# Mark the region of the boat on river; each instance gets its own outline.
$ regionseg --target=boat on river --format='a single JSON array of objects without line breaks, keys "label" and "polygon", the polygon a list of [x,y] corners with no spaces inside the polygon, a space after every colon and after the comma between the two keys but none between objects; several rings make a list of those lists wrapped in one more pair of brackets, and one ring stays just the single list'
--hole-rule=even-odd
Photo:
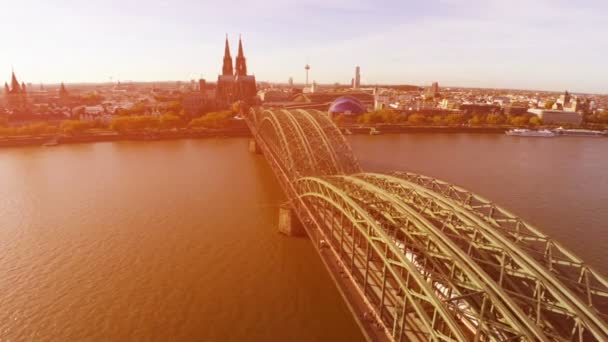
[{"label": "boat on river", "polygon": [[541,130],[519,129],[512,129],[508,131],[507,130],[506,135],[512,136],[533,137],[555,137],[557,134],[549,130],[545,129]]},{"label": "boat on river", "polygon": [[554,133],[561,136],[571,136],[594,137],[599,137],[606,136],[606,132],[598,131],[594,130],[580,129],[564,129],[563,127],[559,127],[559,128],[553,130]]}]

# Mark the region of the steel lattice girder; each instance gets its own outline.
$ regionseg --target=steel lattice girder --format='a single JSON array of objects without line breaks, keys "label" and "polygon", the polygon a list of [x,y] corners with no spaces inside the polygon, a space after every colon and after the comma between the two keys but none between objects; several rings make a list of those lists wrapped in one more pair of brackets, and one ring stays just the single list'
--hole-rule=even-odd
[{"label": "steel lattice girder", "polygon": [[511,239],[523,245],[527,245],[526,248],[533,251],[541,263],[555,273],[591,306],[597,301],[601,302],[604,298],[608,298],[608,280],[563,246],[558,242],[545,235],[540,231],[506,210],[483,198],[464,189],[439,180],[424,176],[402,172],[394,174],[396,176],[426,187],[437,192],[446,197],[454,200],[463,206],[477,213]]},{"label": "steel lattice girder", "polygon": [[[244,117],[310,236],[319,243],[323,239],[338,258],[370,307],[374,309],[388,335],[400,341],[404,336],[406,325],[423,326],[425,337],[434,340],[462,340],[463,335],[482,340],[503,340],[508,337],[526,340],[579,340],[608,338],[605,317],[600,311],[608,297],[608,281],[563,247],[517,217],[481,197],[453,185],[428,177],[407,173],[396,173],[392,176],[376,174],[360,174],[355,177],[301,178],[312,175],[323,176],[358,173],[361,169],[344,137],[326,114],[312,110],[280,111],[252,109]],[[444,294],[438,296],[437,283],[449,291],[449,301]],[[408,305],[412,306],[416,318],[412,320]]]},{"label": "steel lattice girder", "polygon": [[317,110],[309,110],[308,113],[320,124],[334,149],[337,156],[339,156],[342,169],[342,174],[349,174],[362,172],[362,170],[350,147],[344,136],[339,129],[327,114]]},{"label": "steel lattice girder", "polygon": [[[245,115],[245,120],[271,167],[294,209],[311,239],[316,242],[317,251],[321,253],[322,245],[321,241],[328,241],[327,237],[322,230],[323,224],[319,222],[307,204],[298,197],[294,185],[289,179],[294,176],[289,174],[274,151],[279,151],[283,148],[275,146],[272,150],[266,142],[274,143],[284,141],[284,140],[269,139],[269,137],[262,137],[260,132],[258,132],[256,124],[262,122],[260,111],[252,110]],[[375,309],[358,287],[355,287],[371,312]],[[330,246],[332,252],[336,259],[343,265],[346,263],[340,261],[339,254],[336,249]],[[389,330],[383,323],[382,328],[388,338],[392,335]],[[355,283],[354,279],[349,275],[352,283]],[[276,132],[271,132],[272,135],[277,136]]]},{"label": "steel lattice girder", "polygon": [[[297,181],[297,190],[299,197],[305,200],[309,198],[320,200],[331,207],[334,213],[339,213],[345,217],[366,241],[365,248],[371,249],[374,255],[383,262],[383,277],[382,282],[386,283],[386,272],[390,274],[396,286],[393,296],[402,302],[397,304],[404,309],[407,303],[415,310],[416,316],[424,326],[431,340],[453,340],[462,341],[467,340],[467,336],[458,322],[457,312],[448,309],[436,295],[435,291],[419,272],[412,261],[408,260],[386,233],[373,218],[352,199],[330,183],[318,178],[303,178]],[[340,233],[349,235],[353,242],[355,237],[353,233],[343,231]],[[401,293],[408,300],[398,298]],[[368,257],[365,263],[369,263],[370,259]]]},{"label": "steel lattice girder", "polygon": [[401,197],[404,201],[443,224],[445,231],[450,231],[450,237],[461,244],[480,266],[517,300],[531,318],[551,335],[569,340],[578,336],[580,340],[593,336],[599,340],[608,339],[608,326],[596,309],[588,306],[565,285],[549,270],[539,263],[524,249],[515,242],[506,238],[486,221],[470,210],[447,198],[427,188],[400,178],[376,174],[362,174],[361,178],[378,185],[388,192]]},{"label": "steel lattice girder", "polygon": [[[454,243],[447,238],[438,227],[404,202],[400,198],[358,178],[347,176],[328,177],[328,180],[339,187],[368,210],[388,218],[388,227],[389,233],[402,251],[420,264],[423,272],[429,279],[437,284],[438,294],[446,303],[457,302],[460,310],[467,311],[466,318],[471,321],[470,325],[487,338],[505,339],[520,336],[527,339],[548,340],[542,330],[529,320],[520,309],[501,288]],[[488,300],[485,314],[481,312],[484,300]],[[451,298],[462,298],[455,301]]]},{"label": "steel lattice girder", "polygon": [[260,139],[265,139],[269,147],[278,158],[286,169],[292,180],[305,176],[338,174],[360,172],[361,170],[349,146],[344,138],[328,116],[318,111],[307,111],[303,110],[291,111],[284,110],[276,111],[271,109],[259,110],[252,109],[246,119],[254,125]]}]

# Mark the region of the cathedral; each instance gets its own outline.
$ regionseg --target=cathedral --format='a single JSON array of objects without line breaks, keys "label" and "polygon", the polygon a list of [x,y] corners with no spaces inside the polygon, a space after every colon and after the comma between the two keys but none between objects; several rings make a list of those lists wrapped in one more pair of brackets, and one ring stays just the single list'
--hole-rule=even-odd
[{"label": "cathedral", "polygon": [[11,86],[9,87],[8,83],[5,82],[5,99],[6,107],[14,112],[24,110],[27,104],[27,96],[25,83],[19,84],[13,70],[11,80]]},{"label": "cathedral", "polygon": [[238,54],[235,60],[234,69],[233,66],[228,39],[226,36],[225,51],[223,61],[222,74],[218,76],[216,97],[218,105],[224,107],[238,101],[243,101],[249,104],[253,104],[256,100],[257,90],[255,76],[247,74],[246,58],[244,56],[242,40],[239,36]]}]

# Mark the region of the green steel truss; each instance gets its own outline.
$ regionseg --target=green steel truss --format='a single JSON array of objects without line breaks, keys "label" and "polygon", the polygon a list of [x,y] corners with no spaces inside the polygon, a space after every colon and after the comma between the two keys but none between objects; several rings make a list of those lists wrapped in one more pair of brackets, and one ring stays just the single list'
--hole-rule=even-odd
[{"label": "green steel truss", "polygon": [[363,173],[344,137],[326,114],[315,110],[283,110],[256,108],[246,113],[245,119],[256,141],[318,252],[335,259],[369,310],[367,314],[382,328],[387,340],[480,341],[608,341],[608,280],[560,244],[521,219],[487,200],[459,187],[429,177],[403,172],[388,174]]}]

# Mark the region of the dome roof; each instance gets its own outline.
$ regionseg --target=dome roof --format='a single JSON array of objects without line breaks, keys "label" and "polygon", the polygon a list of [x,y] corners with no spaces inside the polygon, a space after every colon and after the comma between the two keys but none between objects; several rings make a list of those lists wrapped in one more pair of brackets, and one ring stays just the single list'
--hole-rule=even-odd
[{"label": "dome roof", "polygon": [[354,115],[361,114],[365,113],[367,111],[365,107],[357,98],[350,96],[342,96],[337,99],[330,105],[329,112],[332,114],[350,114]]}]

